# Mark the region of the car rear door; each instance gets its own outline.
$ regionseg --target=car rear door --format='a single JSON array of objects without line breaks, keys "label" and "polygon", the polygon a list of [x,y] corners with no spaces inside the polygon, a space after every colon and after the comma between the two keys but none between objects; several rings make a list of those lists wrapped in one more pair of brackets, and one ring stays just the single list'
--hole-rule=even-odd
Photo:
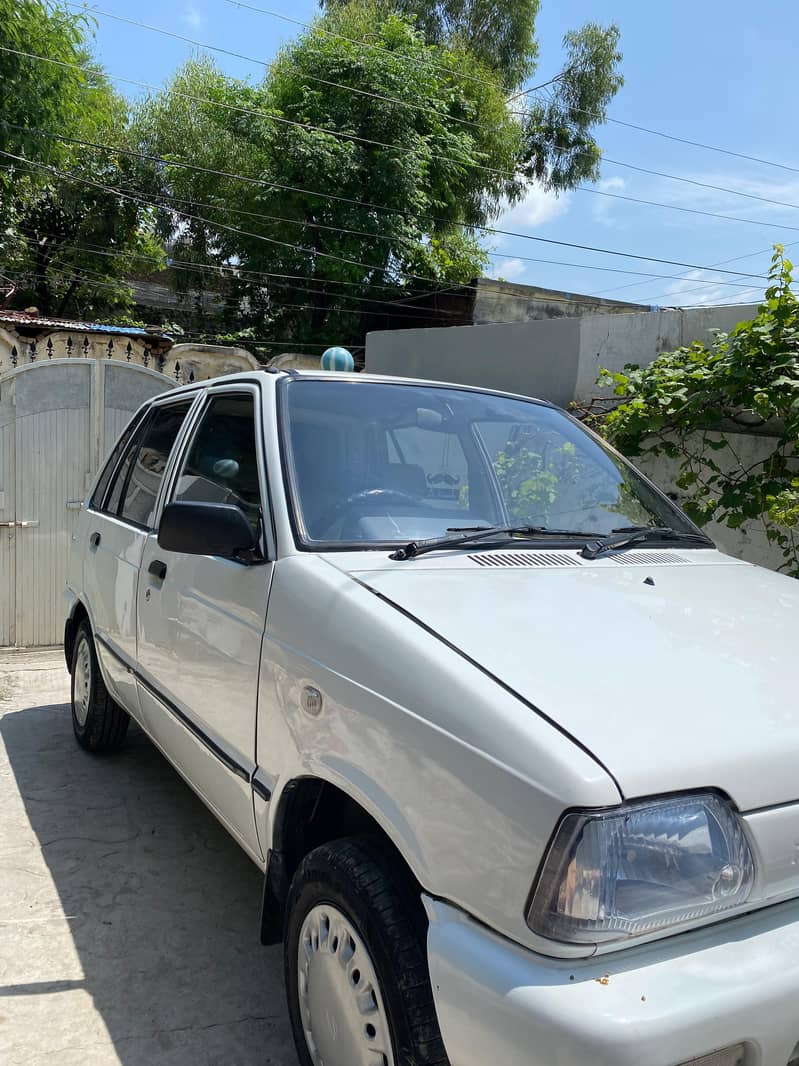
[{"label": "car rear door", "polygon": [[83,539],[83,590],[93,629],[97,651],[112,693],[125,708],[136,714],[138,707],[137,691],[131,671],[136,664],[136,634],[135,611],[139,568],[146,539],[155,517],[156,501],[171,452],[180,434],[196,396],[184,396],[153,404],[135,417],[118,442],[98,482],[81,522],[80,534]]},{"label": "car rear door", "polygon": [[256,767],[255,746],[259,662],[272,569],[271,525],[268,514],[259,386],[240,383],[209,388],[165,493],[164,503],[183,500],[233,503],[241,507],[259,537],[261,562],[254,565],[219,557],[181,554],[160,548],[155,531],[146,536],[138,595],[138,631],[139,697],[146,726],[160,746],[254,858],[262,859],[254,825],[251,780]]}]

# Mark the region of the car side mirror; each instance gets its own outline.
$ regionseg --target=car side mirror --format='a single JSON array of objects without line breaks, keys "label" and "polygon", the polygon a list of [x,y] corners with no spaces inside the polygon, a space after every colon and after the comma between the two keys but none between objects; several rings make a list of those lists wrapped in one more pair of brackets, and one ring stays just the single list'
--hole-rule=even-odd
[{"label": "car side mirror", "polygon": [[234,504],[187,501],[179,501],[168,504],[163,511],[158,531],[158,544],[165,550],[195,555],[212,555],[227,558],[238,558],[245,562],[253,562],[252,554],[257,548],[256,536],[242,510]]}]

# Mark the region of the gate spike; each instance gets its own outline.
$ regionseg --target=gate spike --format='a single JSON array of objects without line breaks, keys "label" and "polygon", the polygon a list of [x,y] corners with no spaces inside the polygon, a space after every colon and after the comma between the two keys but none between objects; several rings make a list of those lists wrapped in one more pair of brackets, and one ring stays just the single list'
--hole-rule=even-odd
[{"label": "gate spike", "polygon": [[82,347],[83,355],[85,358],[88,357],[89,349],[89,341],[87,336],[84,336]]},{"label": "gate spike", "polygon": [[165,361],[164,354],[159,352],[158,359],[158,365],[159,371],[163,372]]},{"label": "gate spike", "polygon": [[12,346],[11,355],[11,362],[13,367],[16,367],[18,363],[18,352],[16,346]]},{"label": "gate spike", "polygon": [[107,358],[110,359],[112,358],[113,346],[113,339],[109,339],[107,349]]},{"label": "gate spike", "polygon": [[67,337],[66,345],[67,357],[71,358],[72,354],[73,342],[71,336]]},{"label": "gate spike", "polygon": [[48,359],[52,359],[53,355],[53,347],[52,338],[48,337],[47,346]]},{"label": "gate spike", "polygon": [[150,351],[149,347],[145,347],[143,353],[143,365],[148,368],[150,356]]},{"label": "gate spike", "polygon": [[189,379],[189,383],[193,383],[195,380],[195,376],[194,369],[190,371]]},{"label": "gate spike", "polygon": [[175,368],[175,377],[176,381],[180,381],[181,372],[180,365],[179,361],[176,361]]},{"label": "gate spike", "polygon": [[30,342],[29,349],[29,357],[31,362],[36,361],[37,355],[37,345],[35,339]]},{"label": "gate spike", "polygon": [[132,346],[129,340],[126,347],[126,358],[129,363],[131,361],[132,351]]}]

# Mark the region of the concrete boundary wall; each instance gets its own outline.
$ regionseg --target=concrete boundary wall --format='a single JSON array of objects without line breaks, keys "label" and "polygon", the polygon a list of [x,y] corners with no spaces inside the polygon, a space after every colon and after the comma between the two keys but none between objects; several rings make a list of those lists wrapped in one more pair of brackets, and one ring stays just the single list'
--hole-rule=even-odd
[{"label": "concrete boundary wall", "polygon": [[662,353],[697,340],[709,341],[711,329],[730,330],[739,322],[753,317],[758,307],[753,303],[732,306],[588,316],[516,323],[371,332],[366,338],[366,371],[372,373],[414,377],[494,388],[545,399],[564,407],[599,394],[595,384],[601,366],[616,371],[628,363],[647,365]]}]

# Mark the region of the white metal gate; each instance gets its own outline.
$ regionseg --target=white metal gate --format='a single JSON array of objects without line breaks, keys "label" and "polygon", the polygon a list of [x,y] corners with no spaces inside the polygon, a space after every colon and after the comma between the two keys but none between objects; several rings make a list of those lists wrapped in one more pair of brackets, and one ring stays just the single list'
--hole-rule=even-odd
[{"label": "white metal gate", "polygon": [[98,467],[134,411],[147,399],[174,386],[176,382],[153,370],[132,363],[86,359],[54,359],[21,366],[0,378],[0,645],[41,646],[59,644],[63,636],[63,596],[71,540],[78,513]]}]

